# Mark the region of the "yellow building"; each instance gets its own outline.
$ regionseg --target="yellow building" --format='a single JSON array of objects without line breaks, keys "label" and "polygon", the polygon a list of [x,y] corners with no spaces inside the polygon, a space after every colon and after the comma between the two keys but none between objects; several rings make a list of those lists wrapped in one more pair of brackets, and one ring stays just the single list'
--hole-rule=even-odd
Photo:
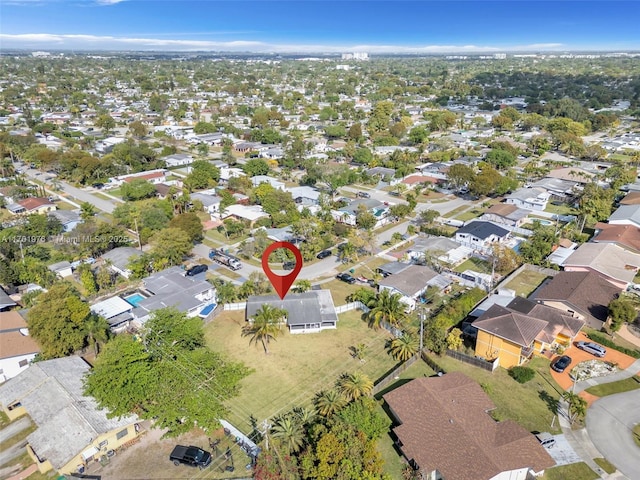
[{"label": "yellow building", "polygon": [[27,451],[36,463],[40,472],[44,473],[53,469],[61,474],[67,474],[83,471],[87,465],[139,436],[138,418],[134,416],[119,418],[107,418],[107,410],[99,409],[94,399],[83,394],[83,378],[91,367],[79,357],[74,356],[35,363],[15,377],[0,386],[0,405],[11,420],[28,413],[38,428],[27,437]]},{"label": "yellow building", "polygon": [[560,310],[541,304],[537,304],[521,297],[517,297],[505,307],[497,305],[493,305],[477,320],[472,325],[478,329],[475,351],[476,356],[492,361],[498,358],[500,366],[508,368],[521,365],[525,362],[534,354],[540,354],[559,345],[565,346],[571,343],[584,324],[582,319],[573,317]]}]

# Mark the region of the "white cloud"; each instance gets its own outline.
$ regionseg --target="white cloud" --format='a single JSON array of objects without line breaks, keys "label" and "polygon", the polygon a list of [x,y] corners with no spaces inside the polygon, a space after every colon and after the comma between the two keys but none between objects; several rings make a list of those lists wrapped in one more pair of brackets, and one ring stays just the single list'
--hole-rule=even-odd
[{"label": "white cloud", "polygon": [[96,0],[96,3],[100,5],[112,5],[120,3],[127,0]]},{"label": "white cloud", "polygon": [[[42,48],[48,46],[58,49],[115,50],[161,50],[192,51],[196,50],[209,51],[245,51],[265,53],[269,52],[280,53],[294,52],[301,53],[318,53],[365,52],[373,54],[398,54],[471,53],[567,49],[567,46],[560,43],[547,43],[507,46],[451,45],[426,45],[418,46],[396,45],[333,45],[311,44],[274,44],[257,41],[238,40],[234,41],[220,41],[185,39],[103,36],[84,34],[62,34],[30,33],[28,34],[0,34],[0,38],[4,48]],[[120,0],[101,0],[116,3]]]}]

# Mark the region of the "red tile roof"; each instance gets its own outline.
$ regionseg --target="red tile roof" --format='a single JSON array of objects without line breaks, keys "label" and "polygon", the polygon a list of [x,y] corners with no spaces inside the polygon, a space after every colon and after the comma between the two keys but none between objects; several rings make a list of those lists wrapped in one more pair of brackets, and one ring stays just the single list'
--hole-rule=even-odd
[{"label": "red tile roof", "polygon": [[383,396],[400,424],[393,429],[400,442],[404,455],[426,473],[438,470],[443,478],[459,480],[488,480],[502,472],[531,467],[536,473],[556,465],[553,460],[533,435],[513,421],[496,422],[487,412],[495,408],[494,404],[475,381],[461,373],[453,372],[439,377],[416,379]]},{"label": "red tile roof", "polygon": [[55,205],[46,198],[40,197],[31,197],[19,201],[17,203],[24,207],[28,211],[37,209],[44,206],[50,206]]},{"label": "red tile roof", "polygon": [[164,177],[166,175],[162,172],[152,172],[154,173],[150,173],[141,175],[129,176],[124,178],[124,181],[128,183],[134,180],[139,179],[150,180],[156,178]]},{"label": "red tile roof", "polygon": [[633,225],[619,225],[603,223],[596,223],[596,230],[600,231],[593,240],[595,242],[599,242],[616,243],[623,247],[631,248],[635,252],[640,252],[640,228]]},{"label": "red tile roof", "polygon": [[412,175],[402,180],[402,183],[409,185],[412,185],[422,183],[430,183],[434,184],[442,182],[442,180],[430,176],[418,175]]}]

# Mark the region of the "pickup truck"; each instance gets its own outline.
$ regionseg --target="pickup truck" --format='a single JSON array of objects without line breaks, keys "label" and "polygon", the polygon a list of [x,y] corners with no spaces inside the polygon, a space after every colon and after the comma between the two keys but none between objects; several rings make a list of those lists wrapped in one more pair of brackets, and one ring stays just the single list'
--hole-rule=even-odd
[{"label": "pickup truck", "polygon": [[183,464],[194,467],[198,467],[202,470],[211,464],[212,458],[210,453],[200,448],[193,446],[188,446],[176,445],[170,455],[170,460],[177,466]]}]

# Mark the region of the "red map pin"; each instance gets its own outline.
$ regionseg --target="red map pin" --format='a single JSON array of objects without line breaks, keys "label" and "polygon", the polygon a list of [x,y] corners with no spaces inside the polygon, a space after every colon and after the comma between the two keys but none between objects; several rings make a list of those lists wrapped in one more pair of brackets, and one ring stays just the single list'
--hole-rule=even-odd
[{"label": "red map pin", "polygon": [[[281,299],[285,297],[301,270],[303,263],[302,255],[298,248],[290,242],[279,241],[273,243],[266,248],[262,256],[262,268],[268,278]],[[275,250],[280,248],[284,248],[290,251],[294,254],[296,262],[294,269],[289,275],[278,275],[270,269],[268,260],[271,253]]]}]

